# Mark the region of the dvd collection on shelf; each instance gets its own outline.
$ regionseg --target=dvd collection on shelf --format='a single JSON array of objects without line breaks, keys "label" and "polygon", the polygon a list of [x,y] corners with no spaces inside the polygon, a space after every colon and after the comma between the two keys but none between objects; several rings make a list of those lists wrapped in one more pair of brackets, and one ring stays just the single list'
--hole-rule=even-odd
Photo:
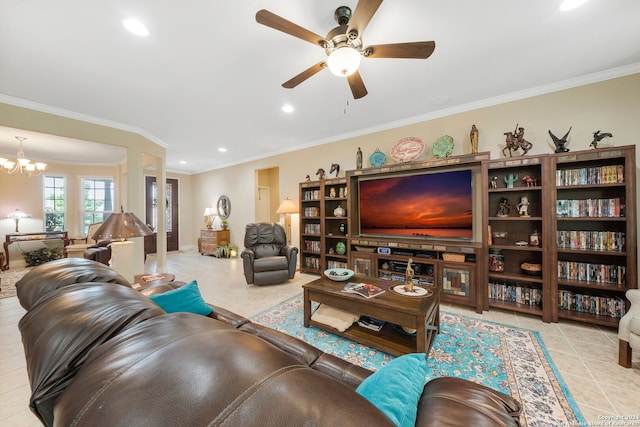
[{"label": "dvd collection on shelf", "polygon": [[624,199],[620,198],[612,198],[610,199],[560,199],[556,200],[556,214],[558,218],[582,218],[586,217],[597,218],[616,218],[625,216],[625,210]]},{"label": "dvd collection on shelf", "polygon": [[615,184],[624,182],[624,165],[604,165],[600,166],[572,169],[560,169],[556,171],[556,185],[560,187],[565,186],[603,184]]},{"label": "dvd collection on shelf", "polygon": [[542,290],[537,288],[533,288],[525,286],[520,286],[513,284],[494,282],[489,282],[488,287],[489,297],[490,299],[533,306],[542,306]]},{"label": "dvd collection on shelf", "polygon": [[625,288],[626,279],[625,275],[626,271],[626,267],[622,265],[611,265],[592,263],[587,263],[568,261],[558,261],[558,278],[563,279],[581,281],[585,281],[595,285],[614,286]]},{"label": "dvd collection on shelf", "polygon": [[625,233],[612,231],[591,231],[569,230],[557,230],[557,247],[560,249],[569,249],[603,251],[625,251]]},{"label": "dvd collection on shelf", "polygon": [[595,296],[593,295],[577,293],[565,290],[559,290],[558,293],[559,308],[562,310],[581,312],[611,317],[620,319],[626,312],[626,308],[624,299],[616,297]]}]

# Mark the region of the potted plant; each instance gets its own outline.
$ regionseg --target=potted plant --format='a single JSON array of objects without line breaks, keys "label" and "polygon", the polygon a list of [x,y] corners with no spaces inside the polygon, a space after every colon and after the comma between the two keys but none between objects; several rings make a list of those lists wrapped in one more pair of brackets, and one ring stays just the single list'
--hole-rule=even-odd
[{"label": "potted plant", "polygon": [[222,229],[223,230],[227,230],[228,228],[228,220],[226,219],[222,219],[221,223]]},{"label": "potted plant", "polygon": [[216,250],[215,256],[219,258],[229,258],[235,256],[237,256],[238,251],[238,247],[237,246],[230,243],[224,242],[218,246]]}]

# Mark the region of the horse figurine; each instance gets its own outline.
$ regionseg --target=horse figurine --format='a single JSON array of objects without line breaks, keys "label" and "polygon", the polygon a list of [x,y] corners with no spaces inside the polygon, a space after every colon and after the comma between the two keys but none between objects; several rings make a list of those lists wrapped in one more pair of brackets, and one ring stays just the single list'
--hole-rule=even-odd
[{"label": "horse figurine", "polygon": [[535,177],[531,177],[531,176],[526,175],[522,177],[522,181],[525,182],[525,183],[527,187],[535,187],[537,184],[537,180]]},{"label": "horse figurine", "polygon": [[335,172],[335,177],[337,178],[339,174],[340,169],[340,165],[336,163],[332,163],[331,166],[329,174]]},{"label": "horse figurine", "polygon": [[502,152],[505,157],[508,149],[509,157],[513,157],[513,152],[522,149],[523,151],[522,155],[526,155],[528,151],[532,148],[532,143],[524,139],[524,128],[517,125],[513,132],[507,132],[503,134],[506,136],[506,145]]}]

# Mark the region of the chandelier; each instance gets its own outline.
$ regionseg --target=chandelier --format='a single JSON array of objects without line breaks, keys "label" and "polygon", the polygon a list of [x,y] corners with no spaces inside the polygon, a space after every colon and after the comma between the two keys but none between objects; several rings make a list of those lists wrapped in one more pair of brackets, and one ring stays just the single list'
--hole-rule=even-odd
[{"label": "chandelier", "polygon": [[0,170],[5,173],[12,175],[18,173],[27,175],[28,177],[40,175],[46,168],[46,163],[36,162],[32,163],[29,159],[25,158],[23,146],[23,141],[28,138],[16,136],[15,138],[19,141],[20,146],[15,160],[0,157]]}]

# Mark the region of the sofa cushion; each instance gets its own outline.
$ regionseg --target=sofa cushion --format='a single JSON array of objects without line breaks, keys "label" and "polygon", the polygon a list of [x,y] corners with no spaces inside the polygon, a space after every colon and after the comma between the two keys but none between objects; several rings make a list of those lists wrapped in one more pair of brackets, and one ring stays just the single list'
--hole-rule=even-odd
[{"label": "sofa cushion", "polygon": [[149,296],[150,299],[168,313],[179,312],[187,312],[204,315],[209,315],[213,310],[203,299],[198,287],[196,279],[187,284],[166,292]]},{"label": "sofa cushion", "polygon": [[265,272],[269,271],[280,270],[287,270],[288,266],[288,261],[286,257],[282,256],[265,256],[267,257],[257,258],[254,260],[253,269],[255,273]]},{"label": "sofa cushion", "polygon": [[417,408],[426,380],[428,370],[424,353],[415,353],[401,356],[392,360],[387,364],[367,378],[357,387],[356,391],[372,403],[386,415],[398,426],[415,426]]}]

